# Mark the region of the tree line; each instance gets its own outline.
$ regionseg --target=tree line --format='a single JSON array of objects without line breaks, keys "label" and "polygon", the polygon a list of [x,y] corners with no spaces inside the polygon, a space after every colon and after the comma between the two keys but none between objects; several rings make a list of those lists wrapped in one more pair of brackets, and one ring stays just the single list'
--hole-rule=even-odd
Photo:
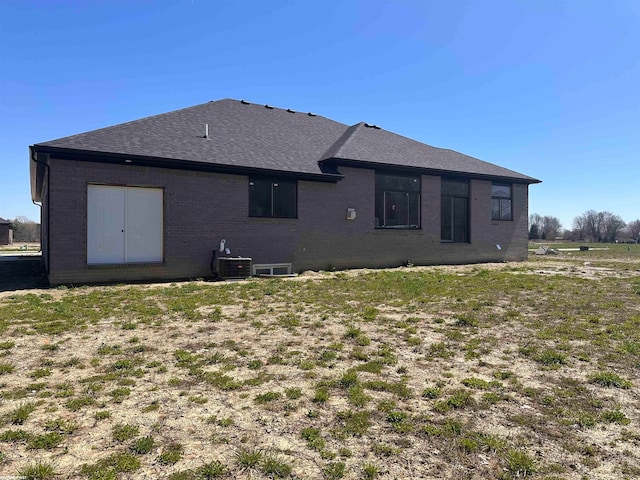
[{"label": "tree line", "polygon": [[589,210],[574,218],[572,229],[564,230],[558,217],[550,216],[543,216],[536,213],[529,215],[529,240],[553,240],[559,238],[572,241],[597,242],[606,242],[613,243],[619,241],[634,241],[640,244],[640,219],[626,223],[620,216],[607,211]]},{"label": "tree line", "polygon": [[33,221],[25,217],[20,216],[10,221],[11,227],[13,231],[13,239],[14,243],[25,242],[40,242],[40,224]]}]

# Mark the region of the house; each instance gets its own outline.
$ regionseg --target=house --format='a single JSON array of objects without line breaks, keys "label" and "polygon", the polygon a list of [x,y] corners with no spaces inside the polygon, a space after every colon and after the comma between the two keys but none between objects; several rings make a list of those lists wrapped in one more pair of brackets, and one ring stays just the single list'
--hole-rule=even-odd
[{"label": "house", "polygon": [[0,217],[0,245],[11,245],[13,242],[13,231],[11,228],[11,222]]},{"label": "house", "polygon": [[257,272],[297,272],[312,269],[398,266],[408,261],[417,265],[512,261],[527,259],[528,223],[528,186],[539,180],[451,150],[432,147],[364,122],[349,126],[315,114],[225,99],[30,146],[31,193],[34,201],[41,203],[42,249],[50,284],[153,280],[209,277],[212,253],[224,241],[232,256],[250,257]]}]

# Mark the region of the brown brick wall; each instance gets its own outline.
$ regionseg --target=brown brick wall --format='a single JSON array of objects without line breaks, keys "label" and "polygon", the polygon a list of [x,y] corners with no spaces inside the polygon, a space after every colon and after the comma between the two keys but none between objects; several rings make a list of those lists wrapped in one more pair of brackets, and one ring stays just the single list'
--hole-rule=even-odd
[{"label": "brown brick wall", "polygon": [[[527,186],[514,185],[514,222],[491,222],[491,182],[471,181],[471,242],[467,244],[444,244],[440,242],[440,177],[422,176],[421,215],[422,229],[411,231],[374,229],[374,170],[341,167],[345,179],[335,184],[298,181],[298,219],[249,218],[248,213],[248,181],[246,176],[175,170],[127,165],[106,164],[52,159],[50,183],[50,244],[47,248],[50,258],[50,284],[193,278],[208,276],[212,250],[225,238],[233,256],[251,256],[255,263],[292,263],[295,271],[326,268],[331,265],[337,268],[396,266],[407,260],[417,264],[466,263],[525,259],[527,254]],[[151,265],[86,266],[86,208],[87,186],[91,183],[164,188],[164,263]],[[346,220],[347,208],[356,208],[356,220]]]}]

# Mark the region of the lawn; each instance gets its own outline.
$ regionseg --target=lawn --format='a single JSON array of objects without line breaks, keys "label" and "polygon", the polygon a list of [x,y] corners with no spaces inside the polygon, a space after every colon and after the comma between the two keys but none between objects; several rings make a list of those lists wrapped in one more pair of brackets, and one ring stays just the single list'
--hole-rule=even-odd
[{"label": "lawn", "polygon": [[208,479],[212,478],[373,479],[512,479],[631,479],[640,476],[640,246],[612,245],[610,249],[530,257],[530,261],[519,263],[306,273],[294,279],[261,279],[224,283],[193,282],[23,291],[0,293],[0,475],[23,475],[28,478],[126,479],[135,478]]}]

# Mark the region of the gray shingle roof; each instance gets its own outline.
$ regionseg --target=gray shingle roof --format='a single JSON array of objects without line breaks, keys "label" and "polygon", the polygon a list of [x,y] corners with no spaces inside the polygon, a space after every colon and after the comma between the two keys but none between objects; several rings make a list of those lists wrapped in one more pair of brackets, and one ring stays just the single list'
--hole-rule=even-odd
[{"label": "gray shingle roof", "polygon": [[[35,150],[74,150],[137,157],[154,157],[160,163],[173,160],[221,167],[268,170],[299,174],[323,175],[322,162],[363,162],[369,164],[423,169],[427,171],[459,172],[485,176],[508,178],[527,183],[535,183],[535,179],[451,150],[436,148],[364,123],[348,126],[321,116],[248,103],[230,99],[224,99],[142,119],[34,145]],[[209,138],[205,138],[205,124],[208,124]]]},{"label": "gray shingle roof", "polygon": [[0,218],[0,224],[10,224],[11,222],[1,217]]}]

